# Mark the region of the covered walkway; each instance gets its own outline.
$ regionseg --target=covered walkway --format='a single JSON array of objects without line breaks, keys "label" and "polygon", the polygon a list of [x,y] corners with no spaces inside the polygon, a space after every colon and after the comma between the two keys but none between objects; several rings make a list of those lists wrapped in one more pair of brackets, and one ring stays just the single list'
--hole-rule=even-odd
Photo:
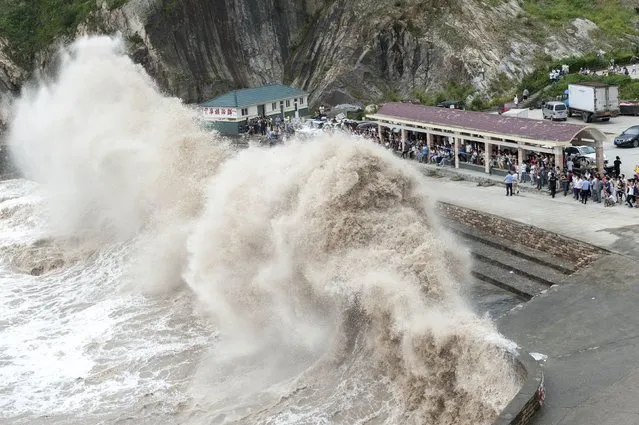
[{"label": "covered walkway", "polygon": [[462,147],[469,143],[479,147],[483,154],[474,166],[478,168],[483,166],[485,173],[490,173],[493,153],[505,149],[517,150],[518,164],[523,164],[526,153],[547,154],[554,155],[554,162],[556,166],[563,168],[564,162],[563,152],[565,148],[574,145],[592,145],[596,151],[596,165],[598,170],[603,171],[604,166],[603,143],[606,139],[605,135],[596,128],[588,125],[578,125],[504,116],[481,112],[475,112],[418,105],[407,103],[389,103],[383,105],[376,114],[368,115],[368,119],[378,123],[378,135],[382,135],[385,128],[401,135],[401,144],[406,144],[410,135],[419,139],[425,138],[425,144],[431,149],[438,144],[449,143],[454,151],[454,167],[460,168],[460,154],[467,154]]}]

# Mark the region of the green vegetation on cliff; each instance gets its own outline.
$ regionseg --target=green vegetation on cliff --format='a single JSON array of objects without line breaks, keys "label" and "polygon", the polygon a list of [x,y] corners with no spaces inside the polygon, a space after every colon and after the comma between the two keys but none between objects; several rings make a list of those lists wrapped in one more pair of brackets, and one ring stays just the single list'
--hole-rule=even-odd
[{"label": "green vegetation on cliff", "polygon": [[[540,57],[536,59],[536,70],[523,78],[519,86],[518,91],[520,94],[526,88],[532,93],[542,90],[550,84],[549,77],[549,73],[551,69],[559,69],[563,63],[569,65],[570,73],[577,73],[581,67],[594,71],[607,68],[610,59],[615,59],[615,63],[622,66],[630,64],[633,55],[639,56],[639,46],[635,46],[635,53],[624,51],[614,52],[600,57],[594,54],[589,54],[581,56],[575,56],[553,61],[548,57]],[[634,86],[636,81],[639,83],[639,80],[634,80],[620,75],[620,91],[624,94],[624,86],[629,85]],[[582,76],[577,76],[587,78],[580,81],[586,81],[593,78],[602,78],[592,76],[588,77]],[[612,76],[609,78],[615,78],[618,76]],[[631,87],[630,92],[634,91]],[[635,98],[635,96],[629,98]]]},{"label": "green vegetation on cliff", "polygon": [[[80,23],[85,22],[97,7],[97,0],[0,0],[0,37],[6,38],[9,42],[10,49],[9,54],[17,63],[27,69],[31,68],[35,53],[46,48],[58,37],[72,35]],[[105,3],[108,8],[113,9],[121,6],[128,0],[107,0]]]},{"label": "green vegetation on cliff", "polygon": [[35,53],[40,50],[45,49],[56,37],[72,34],[78,26],[96,6],[95,0],[0,0],[0,35],[6,38],[9,42],[11,56],[17,63],[29,69]]},{"label": "green vegetation on cliff", "polygon": [[569,84],[579,83],[587,81],[596,81],[619,86],[619,98],[623,100],[639,100],[639,80],[633,79],[624,75],[619,75],[599,76],[587,75],[571,74],[562,79],[557,83],[548,88],[544,93],[543,98],[546,99],[551,99],[562,95],[567,88]]},{"label": "green vegetation on cliff", "polygon": [[609,40],[614,42],[617,37],[625,37],[631,34],[638,35],[634,24],[637,20],[637,16],[632,7],[624,6],[620,0],[524,0],[523,6],[528,15],[556,27],[561,27],[579,18],[591,20],[601,29],[601,35],[609,36]]}]

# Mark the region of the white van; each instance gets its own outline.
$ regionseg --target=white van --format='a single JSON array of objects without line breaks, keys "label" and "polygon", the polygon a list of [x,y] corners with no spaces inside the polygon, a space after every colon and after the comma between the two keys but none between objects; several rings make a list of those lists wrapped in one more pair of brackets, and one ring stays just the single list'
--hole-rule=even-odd
[{"label": "white van", "polygon": [[542,109],[543,113],[543,118],[553,120],[561,120],[566,121],[568,114],[568,108],[563,102],[555,101],[550,102],[546,102]]}]

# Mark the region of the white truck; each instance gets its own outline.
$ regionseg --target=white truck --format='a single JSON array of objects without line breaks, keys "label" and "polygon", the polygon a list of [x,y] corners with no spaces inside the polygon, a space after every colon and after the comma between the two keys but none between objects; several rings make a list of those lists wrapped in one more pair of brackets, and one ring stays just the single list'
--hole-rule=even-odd
[{"label": "white truck", "polygon": [[568,108],[568,116],[576,115],[581,117],[584,122],[590,122],[594,120],[609,121],[611,117],[617,117],[620,111],[618,94],[619,92],[618,86],[610,85],[598,82],[585,82],[577,84],[570,84],[564,94],[564,102]]}]

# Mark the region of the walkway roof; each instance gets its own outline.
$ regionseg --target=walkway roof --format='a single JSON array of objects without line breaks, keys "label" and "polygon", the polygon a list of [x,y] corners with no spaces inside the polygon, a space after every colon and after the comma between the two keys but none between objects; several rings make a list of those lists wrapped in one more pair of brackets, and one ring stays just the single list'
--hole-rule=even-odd
[{"label": "walkway roof", "polygon": [[549,142],[553,144],[568,144],[578,136],[599,141],[606,140],[606,136],[598,129],[591,126],[552,122],[527,118],[507,117],[501,115],[482,112],[475,112],[437,107],[431,107],[407,103],[389,103],[383,105],[375,115],[368,115],[368,119],[379,121],[396,122],[401,121],[427,125],[448,130],[466,133],[489,135],[493,137],[534,142]]},{"label": "walkway roof", "polygon": [[308,95],[303,90],[289,86],[278,84],[234,90],[229,92],[214,99],[204,102],[199,106],[208,107],[243,107],[255,105],[265,104],[288,98],[294,98]]}]

